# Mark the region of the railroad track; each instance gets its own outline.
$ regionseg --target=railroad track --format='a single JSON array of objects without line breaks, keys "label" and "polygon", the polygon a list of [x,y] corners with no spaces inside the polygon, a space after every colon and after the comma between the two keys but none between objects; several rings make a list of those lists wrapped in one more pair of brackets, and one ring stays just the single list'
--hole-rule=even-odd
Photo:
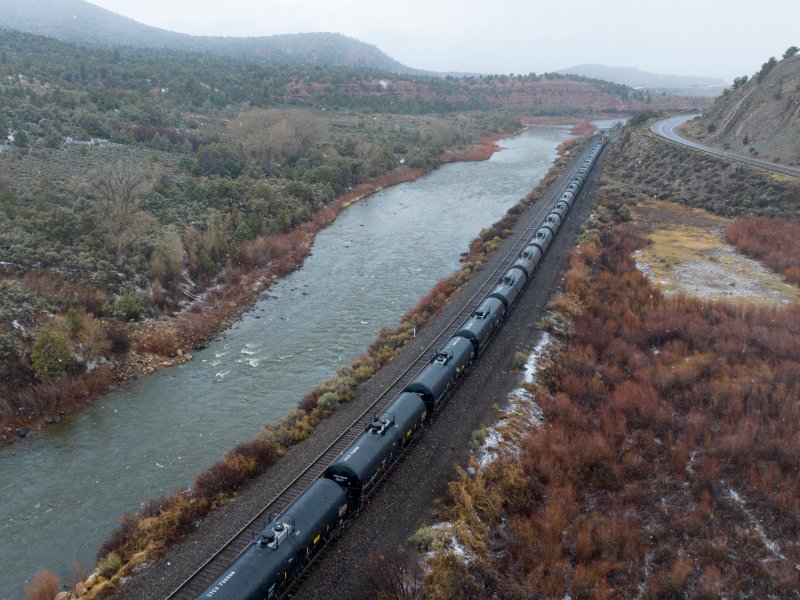
[{"label": "railroad track", "polygon": [[576,175],[583,161],[591,149],[590,144],[575,160],[555,191],[530,219],[528,226],[517,237],[513,246],[496,268],[486,275],[482,286],[470,298],[453,300],[463,304],[460,311],[418,355],[411,365],[392,382],[352,423],[346,430],[312,461],[310,465],[272,499],[220,549],[168,596],[166,600],[192,600],[209,586],[252,542],[273,517],[281,513],[314,481],[322,474],[327,466],[364,431],[366,425],[372,421],[373,415],[384,409],[420,371],[429,361],[432,351],[438,350],[458,329],[495,285],[500,276],[506,272],[562,195],[571,179]]}]

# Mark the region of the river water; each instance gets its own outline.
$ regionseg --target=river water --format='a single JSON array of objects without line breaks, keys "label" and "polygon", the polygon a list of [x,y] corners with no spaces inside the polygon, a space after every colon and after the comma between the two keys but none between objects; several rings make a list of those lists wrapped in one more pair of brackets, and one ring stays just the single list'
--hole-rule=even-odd
[{"label": "river water", "polygon": [[502,149],[486,161],[446,165],[417,180],[388,188],[346,209],[331,226],[319,233],[310,254],[301,268],[271,287],[248,313],[193,360],[130,383],[96,403],[93,407],[0,452],[0,599],[21,599],[28,578],[39,568],[53,570],[67,580],[75,563],[91,569],[97,549],[124,513],[136,511],[142,502],[190,485],[197,473],[221,458],[225,450],[256,436],[262,424],[279,420],[313,387],[366,350],[381,325],[395,326],[401,317],[435,282],[458,267],[460,255],[481,229],[495,222],[543,177],[555,159],[557,145],[568,137],[568,127],[536,127],[500,142]]}]

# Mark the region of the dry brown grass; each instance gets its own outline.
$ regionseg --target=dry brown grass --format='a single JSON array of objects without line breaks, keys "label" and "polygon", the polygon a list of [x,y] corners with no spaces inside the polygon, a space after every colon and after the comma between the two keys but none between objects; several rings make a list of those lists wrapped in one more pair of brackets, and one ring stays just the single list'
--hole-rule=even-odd
[{"label": "dry brown grass", "polygon": [[28,600],[52,600],[60,591],[60,581],[58,576],[50,571],[40,570],[34,575],[30,584],[25,589],[25,593]]}]

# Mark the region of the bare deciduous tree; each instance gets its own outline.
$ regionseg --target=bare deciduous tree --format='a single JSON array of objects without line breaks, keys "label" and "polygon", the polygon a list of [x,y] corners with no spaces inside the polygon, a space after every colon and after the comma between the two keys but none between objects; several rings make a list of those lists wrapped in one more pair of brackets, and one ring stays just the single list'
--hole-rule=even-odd
[{"label": "bare deciduous tree", "polygon": [[363,591],[363,597],[375,600],[416,600],[421,597],[420,592],[423,576],[423,572],[416,555],[401,549],[397,549],[371,559],[366,571],[366,584]]},{"label": "bare deciduous tree", "polygon": [[120,162],[114,164],[108,163],[88,174],[85,192],[97,201],[104,215],[103,226],[107,243],[120,257],[138,237],[155,223],[155,217],[151,214],[140,210],[141,204],[152,192],[159,173],[157,169],[131,165]]},{"label": "bare deciduous tree", "polygon": [[315,147],[326,142],[331,138],[325,121],[308,110],[294,109],[253,109],[239,114],[228,127],[229,134],[243,149],[250,159],[254,160],[268,173],[273,173],[278,166],[284,162],[302,156]]}]

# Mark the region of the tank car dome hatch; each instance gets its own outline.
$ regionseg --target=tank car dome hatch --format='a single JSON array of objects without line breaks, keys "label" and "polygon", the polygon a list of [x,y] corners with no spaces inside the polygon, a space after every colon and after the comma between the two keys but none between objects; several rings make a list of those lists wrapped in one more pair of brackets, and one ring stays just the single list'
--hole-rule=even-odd
[{"label": "tank car dome hatch", "polygon": [[455,334],[456,335],[471,341],[475,349],[476,353],[481,351],[485,344],[494,332],[502,323],[503,316],[505,315],[505,304],[499,299],[490,297],[484,299],[472,315],[461,327]]},{"label": "tank car dome hatch", "polygon": [[504,275],[497,285],[492,290],[488,297],[498,298],[504,303],[507,311],[511,307],[527,281],[524,271],[518,267],[512,267]]},{"label": "tank car dome hatch", "polygon": [[452,351],[441,351],[436,354],[434,358],[434,362],[439,363],[437,364],[447,365],[449,361],[453,358]]},{"label": "tank car dome hatch", "polygon": [[327,538],[329,532],[336,528],[348,509],[348,502],[345,492],[335,483],[327,479],[317,479],[281,514],[270,523],[261,533],[215,581],[196,598],[232,598],[248,600],[260,600],[264,598],[274,598],[289,577],[308,564],[308,560],[322,545],[321,541]]},{"label": "tank car dome hatch", "polygon": [[286,540],[295,527],[291,524],[282,522],[278,522],[262,531],[259,542],[260,545],[269,547],[276,550],[282,542]]},{"label": "tank car dome hatch", "polygon": [[[464,372],[474,356],[475,352],[473,344],[468,340],[459,336],[455,336],[448,341],[404,389],[404,391],[419,394],[431,413],[447,395],[458,379]],[[442,362],[443,356],[451,355],[446,361]]]},{"label": "tank car dome hatch", "polygon": [[382,435],[386,432],[387,428],[394,424],[394,416],[386,413],[383,416],[375,418],[366,428],[370,433],[377,435]]},{"label": "tank car dome hatch", "polygon": [[521,251],[519,256],[512,265],[512,268],[516,268],[520,269],[524,272],[526,279],[530,278],[533,273],[535,268],[541,260],[542,254],[541,250],[537,246],[528,245]]},{"label": "tank car dome hatch", "polygon": [[550,214],[547,218],[543,224],[543,227],[549,228],[552,232],[554,237],[558,233],[561,223],[561,219],[558,215]]},{"label": "tank car dome hatch", "polygon": [[545,254],[551,243],[553,235],[552,231],[546,227],[541,227],[530,241],[531,245],[535,245],[540,248],[543,254]]},{"label": "tank car dome hatch", "polygon": [[387,423],[379,432],[373,431],[371,425],[339,455],[326,469],[323,476],[342,487],[345,491],[349,502],[356,506],[360,506],[363,495],[372,489],[400,449],[401,436],[394,424],[386,418]]}]

